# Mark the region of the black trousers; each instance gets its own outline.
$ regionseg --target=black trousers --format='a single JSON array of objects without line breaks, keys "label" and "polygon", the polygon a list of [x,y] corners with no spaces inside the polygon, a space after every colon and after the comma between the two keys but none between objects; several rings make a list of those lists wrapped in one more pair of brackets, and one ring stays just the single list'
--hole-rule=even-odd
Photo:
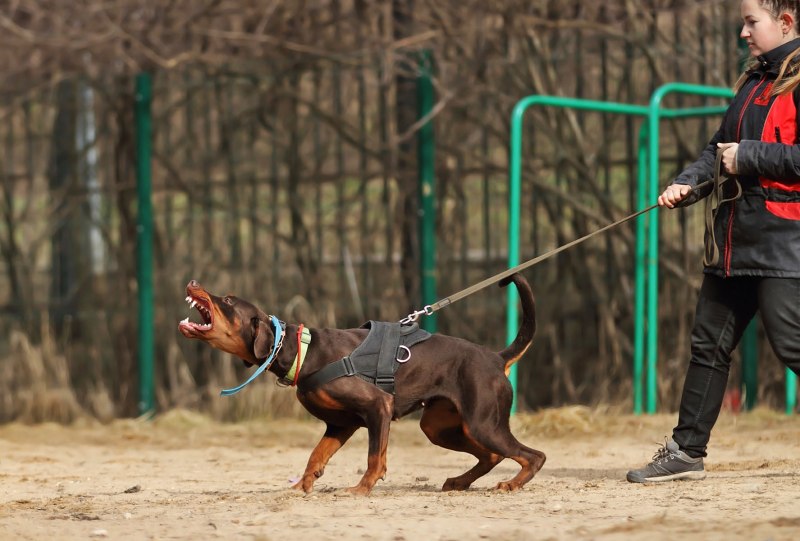
[{"label": "black trousers", "polygon": [[680,407],[678,424],[673,431],[673,440],[692,457],[705,456],[710,433],[719,415],[728,379],[731,353],[739,342],[746,327],[758,311],[770,343],[777,357],[796,374],[800,374],[800,279],[751,277],[722,278],[706,274],[699,294],[691,340],[691,359],[684,384]]}]

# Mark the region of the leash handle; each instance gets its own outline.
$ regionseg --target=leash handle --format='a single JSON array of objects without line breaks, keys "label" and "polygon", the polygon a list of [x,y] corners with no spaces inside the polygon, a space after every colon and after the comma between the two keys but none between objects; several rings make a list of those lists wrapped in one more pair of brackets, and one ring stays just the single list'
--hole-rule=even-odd
[{"label": "leash handle", "polygon": [[[704,238],[704,244],[703,265],[708,266],[715,266],[719,260],[719,252],[716,245],[715,224],[719,208],[722,203],[735,201],[741,197],[742,193],[741,185],[736,177],[725,174],[722,161],[723,151],[718,148],[715,162],[714,177],[690,188],[685,197],[674,206],[678,208],[686,207],[696,202],[700,197],[699,192],[712,185],[712,188],[705,198],[704,218],[706,234]],[[732,197],[724,198],[724,184],[732,179],[734,180],[736,193]]]},{"label": "leash handle", "polygon": [[[726,176],[722,170],[722,150],[718,148],[715,169],[715,175],[712,181],[714,186],[706,200],[705,207],[705,220],[706,234],[704,240],[704,249],[703,264],[706,266],[715,266],[719,260],[719,251],[716,244],[715,227],[716,220],[719,209],[722,203],[735,201],[742,196],[742,187],[738,180],[735,176]],[[731,197],[725,199],[723,186],[729,179],[734,179],[736,189],[736,193]]]}]

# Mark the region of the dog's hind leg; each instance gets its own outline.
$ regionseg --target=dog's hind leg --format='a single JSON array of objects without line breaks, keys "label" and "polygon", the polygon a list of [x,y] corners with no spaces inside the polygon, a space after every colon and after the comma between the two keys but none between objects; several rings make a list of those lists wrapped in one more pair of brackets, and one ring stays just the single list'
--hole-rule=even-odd
[{"label": "dog's hind leg", "polygon": [[471,423],[467,420],[465,430],[469,431],[471,437],[475,440],[477,444],[502,457],[514,460],[522,467],[519,472],[512,480],[500,482],[496,487],[497,490],[512,491],[519,489],[532,479],[545,463],[546,457],[544,453],[521,444],[510,431],[508,421],[492,423],[486,423],[486,417],[482,417],[480,423]]},{"label": "dog's hind leg", "polygon": [[420,422],[421,428],[431,442],[439,446],[456,451],[469,453],[478,458],[478,463],[472,468],[460,476],[447,479],[442,487],[442,491],[466,490],[473,482],[493,469],[505,457],[491,452],[471,438],[463,429],[463,418],[452,402],[446,399],[437,399],[427,403]]},{"label": "dog's hind leg", "polygon": [[541,468],[545,462],[546,458],[545,454],[540,451],[528,447],[518,442],[509,431],[507,435],[500,435],[498,439],[507,440],[502,446],[502,448],[511,448],[507,456],[518,463],[522,468],[515,477],[510,480],[500,482],[496,487],[497,490],[506,491],[513,491],[519,489],[532,479]]},{"label": "dog's hind leg", "polygon": [[292,488],[308,493],[312,492],[314,481],[323,475],[325,466],[331,458],[357,430],[359,426],[348,426],[344,427],[328,424],[324,435],[313,451],[309,458],[305,471],[302,477]]},{"label": "dog's hind leg", "polygon": [[[500,490],[512,491],[520,488],[530,481],[545,463],[546,457],[544,453],[521,444],[510,431],[509,419],[512,397],[510,385],[506,379],[502,378],[495,381],[485,381],[481,384],[490,391],[476,396],[476,399],[462,405],[463,431],[480,446],[488,451],[517,462],[521,467],[519,473],[509,481],[500,482],[496,488]],[[492,396],[492,400],[480,398]]]}]

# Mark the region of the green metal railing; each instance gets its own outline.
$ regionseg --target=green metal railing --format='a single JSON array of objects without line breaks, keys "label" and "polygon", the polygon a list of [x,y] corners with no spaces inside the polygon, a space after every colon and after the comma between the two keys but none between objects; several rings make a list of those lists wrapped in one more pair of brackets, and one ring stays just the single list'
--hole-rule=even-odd
[{"label": "green metal railing", "polygon": [[[661,109],[661,101],[671,92],[711,97],[730,98],[733,94],[731,89],[681,83],[670,83],[658,88],[654,93],[648,106],[541,95],[528,96],[517,103],[512,114],[511,133],[509,207],[509,268],[519,264],[519,241],[522,129],[525,111],[535,105],[548,106],[645,117],[639,136],[637,209],[642,210],[657,197],[659,183],[659,127],[661,118],[679,118],[722,114],[727,106],[714,106],[672,109]],[[634,341],[635,347],[633,372],[634,382],[634,412],[638,414],[642,411],[643,390],[641,385],[645,358],[645,331],[647,335],[646,352],[648,413],[654,413],[656,408],[656,394],[658,278],[658,211],[654,210],[637,218],[636,226],[635,331]],[[507,341],[511,342],[516,333],[518,321],[515,290],[509,288],[507,300]],[[516,411],[517,371],[513,366],[510,376],[515,392],[515,399],[512,411]],[[790,407],[790,378],[787,377],[787,412]],[[749,395],[755,396],[755,384],[747,382]],[[745,364],[755,364],[755,358]]]},{"label": "green metal railing", "polygon": [[[647,116],[648,107],[634,105],[566,97],[541,95],[532,95],[519,100],[512,111],[510,142],[509,184],[508,269],[516,266],[520,263],[519,248],[519,236],[521,213],[522,135],[525,112],[534,105],[567,108],[630,115]],[[509,344],[516,336],[518,324],[517,292],[511,283],[507,289],[506,324],[506,339]],[[509,374],[514,392],[512,407],[512,413],[517,411],[517,366],[513,365]]]}]

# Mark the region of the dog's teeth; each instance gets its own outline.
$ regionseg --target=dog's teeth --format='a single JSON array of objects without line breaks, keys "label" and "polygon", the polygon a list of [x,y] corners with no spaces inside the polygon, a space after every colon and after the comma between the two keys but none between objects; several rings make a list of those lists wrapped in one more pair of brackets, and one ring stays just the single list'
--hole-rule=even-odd
[{"label": "dog's teeth", "polygon": [[189,322],[189,318],[187,317],[180,322],[182,323],[187,323]]},{"label": "dog's teeth", "polygon": [[195,302],[197,301],[192,300],[191,304],[191,308],[194,308],[197,303]]}]

